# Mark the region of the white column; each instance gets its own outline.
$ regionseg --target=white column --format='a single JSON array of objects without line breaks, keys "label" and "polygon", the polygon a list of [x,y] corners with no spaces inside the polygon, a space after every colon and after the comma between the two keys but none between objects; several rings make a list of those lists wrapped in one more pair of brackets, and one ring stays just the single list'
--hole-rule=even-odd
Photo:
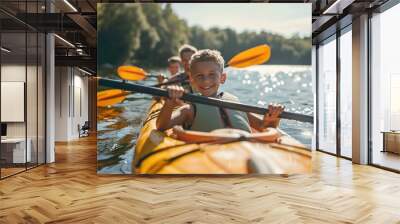
[{"label": "white column", "polygon": [[47,63],[46,72],[46,106],[46,116],[47,114],[46,121],[46,142],[47,146],[46,151],[46,163],[51,163],[55,161],[55,147],[54,143],[55,125],[55,55],[54,51],[55,46],[54,39],[54,34],[47,34],[46,39],[46,59]]},{"label": "white column", "polygon": [[[50,33],[46,35],[46,97],[46,163],[50,163],[55,162],[55,146],[54,142],[55,128],[55,45],[54,34]],[[50,1],[46,1],[46,12],[54,12],[54,6]]]},{"label": "white column", "polygon": [[352,74],[353,72],[352,87],[353,100],[352,103],[352,159],[354,163],[363,164],[367,164],[368,160],[368,38],[368,15],[363,15],[353,20],[352,29],[353,32],[352,37]]}]

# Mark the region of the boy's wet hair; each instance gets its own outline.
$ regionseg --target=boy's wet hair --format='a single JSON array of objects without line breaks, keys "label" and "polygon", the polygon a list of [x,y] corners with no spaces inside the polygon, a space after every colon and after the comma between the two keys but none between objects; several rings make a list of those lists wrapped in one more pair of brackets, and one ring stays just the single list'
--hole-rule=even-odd
[{"label": "boy's wet hair", "polygon": [[217,50],[203,49],[205,50],[201,50],[192,55],[192,56],[189,63],[190,65],[190,70],[192,70],[195,63],[200,62],[209,62],[207,61],[215,62],[219,67],[221,72],[223,71],[224,65],[224,60],[219,51]]},{"label": "boy's wet hair", "polygon": [[168,65],[175,63],[181,63],[181,59],[177,56],[171,56],[173,57],[168,58]]},{"label": "boy's wet hair", "polygon": [[194,46],[187,44],[185,44],[179,48],[179,54],[182,58],[182,54],[186,52],[190,52],[195,53],[198,51],[197,48],[194,47]]}]

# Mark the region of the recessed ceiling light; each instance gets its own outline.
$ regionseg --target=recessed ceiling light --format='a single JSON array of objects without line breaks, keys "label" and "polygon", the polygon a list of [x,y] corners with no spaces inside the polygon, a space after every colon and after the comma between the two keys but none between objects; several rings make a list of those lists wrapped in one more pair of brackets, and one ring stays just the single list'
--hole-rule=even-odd
[{"label": "recessed ceiling light", "polygon": [[75,12],[79,12],[78,11],[70,2],[67,1],[69,0],[63,0],[65,3],[66,4]]}]

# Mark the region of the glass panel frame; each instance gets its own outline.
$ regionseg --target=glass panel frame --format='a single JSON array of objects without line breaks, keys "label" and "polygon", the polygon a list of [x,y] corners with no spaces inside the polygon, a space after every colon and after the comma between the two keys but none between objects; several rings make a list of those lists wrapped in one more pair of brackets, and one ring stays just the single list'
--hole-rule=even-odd
[{"label": "glass panel frame", "polygon": [[400,94],[400,89],[395,82],[400,76],[400,65],[397,59],[397,54],[400,48],[397,42],[400,37],[396,29],[392,29],[400,18],[400,3],[380,13],[374,15],[370,19],[371,29],[370,34],[371,41],[370,45],[371,49],[370,54],[371,61],[370,80],[370,97],[369,102],[371,110],[369,115],[370,125],[369,136],[371,144],[369,150],[369,163],[375,166],[397,172],[400,172],[400,150],[392,152],[389,146],[393,140],[397,148],[400,144],[400,134],[390,134],[392,130],[400,129],[400,119],[396,119],[400,111],[398,111],[398,99],[394,101]]},{"label": "glass panel frame", "polygon": [[337,146],[336,147],[337,142],[336,107],[336,80],[337,76],[336,55],[336,35],[329,38],[323,43],[319,45],[318,50],[318,104],[318,141],[318,150],[334,154],[336,154]]},{"label": "glass panel frame", "polygon": [[[10,30],[1,29],[1,22],[0,25],[0,45],[11,51],[9,53],[1,49],[0,60],[0,81],[11,81],[15,82],[20,81],[24,82],[23,105],[24,103],[23,122],[7,122],[7,137],[5,137],[0,144],[0,180],[46,163],[46,66],[46,35],[40,31],[30,26],[16,21],[17,25]],[[19,9],[20,13],[43,13],[45,1],[29,2],[29,9],[25,2],[19,2]],[[17,166],[18,165],[19,169],[11,168],[3,168],[6,166]],[[8,143],[7,141],[15,139],[15,143]],[[9,156],[4,153],[5,150],[10,151]],[[3,15],[13,20],[12,16]],[[5,159],[1,159],[7,155],[7,164]],[[3,109],[0,103],[0,111]],[[9,45],[8,49],[5,45]]]},{"label": "glass panel frame", "polygon": [[[30,151],[28,150],[27,137],[26,95],[27,85],[26,86],[27,76],[27,29],[23,32],[2,32],[1,37],[1,43],[2,47],[6,47],[9,51],[2,51],[1,64],[1,83],[0,88],[5,95],[6,89],[2,89],[7,85],[10,86],[7,90],[17,89],[13,94],[17,100],[19,102],[23,101],[23,118],[20,116],[16,116],[12,119],[2,118],[1,121],[7,125],[7,134],[1,141],[2,160],[1,179],[27,170],[27,163]],[[3,106],[0,105],[0,111],[7,113],[11,113],[13,112],[4,110],[12,110],[6,107],[5,106],[5,101]],[[23,87],[21,89],[21,83]]]},{"label": "glass panel frame", "polygon": [[351,159],[352,157],[352,34],[351,25],[344,29],[341,34],[339,39],[340,43],[340,83],[340,119],[340,156]]}]

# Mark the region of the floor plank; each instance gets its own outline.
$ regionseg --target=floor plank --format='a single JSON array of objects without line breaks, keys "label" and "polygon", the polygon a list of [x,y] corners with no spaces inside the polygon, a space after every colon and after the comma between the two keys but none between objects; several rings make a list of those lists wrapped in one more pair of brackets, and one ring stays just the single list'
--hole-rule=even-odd
[{"label": "floor plank", "polygon": [[349,161],[318,152],[314,153],[314,169],[312,175],[292,175],[288,177],[272,175],[240,176],[217,177],[213,176],[159,177],[136,177],[125,175],[96,175],[96,139],[91,137],[67,144],[56,144],[56,163],[39,167],[21,174],[0,181],[0,223],[180,223],[400,223],[400,182],[400,175],[369,166],[354,165]]}]

